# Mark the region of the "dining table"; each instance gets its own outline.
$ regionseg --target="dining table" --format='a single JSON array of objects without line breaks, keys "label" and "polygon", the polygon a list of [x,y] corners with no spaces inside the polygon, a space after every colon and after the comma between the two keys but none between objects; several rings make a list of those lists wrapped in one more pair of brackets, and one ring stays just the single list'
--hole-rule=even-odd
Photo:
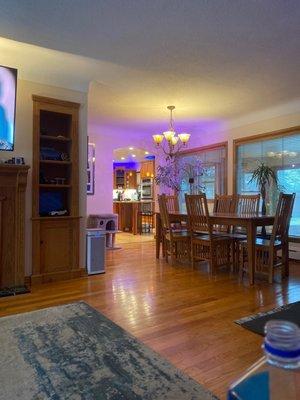
[{"label": "dining table", "polygon": [[[209,214],[209,222],[213,225],[222,225],[238,227],[245,227],[247,238],[248,261],[249,281],[250,285],[254,285],[255,261],[255,248],[257,231],[257,227],[270,226],[274,224],[275,217],[271,215],[263,215],[260,213],[223,213],[213,212]],[[156,214],[156,258],[160,258],[160,249],[162,241],[162,229],[160,213],[158,211]],[[182,221],[187,222],[188,218],[187,214],[182,212],[169,212],[170,223]],[[283,252],[288,255],[288,242]]]}]

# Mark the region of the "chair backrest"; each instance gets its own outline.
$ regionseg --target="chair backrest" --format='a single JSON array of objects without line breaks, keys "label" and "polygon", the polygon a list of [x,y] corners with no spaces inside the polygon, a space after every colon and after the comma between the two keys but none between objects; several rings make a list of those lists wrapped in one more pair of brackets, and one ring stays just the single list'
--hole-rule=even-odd
[{"label": "chair backrest", "polygon": [[286,194],[280,193],[276,211],[274,224],[273,227],[271,239],[272,244],[276,239],[285,240],[287,239],[291,216],[292,214],[295,197],[295,193],[291,194]]},{"label": "chair backrest", "polygon": [[209,221],[209,214],[207,200],[206,196],[203,192],[202,194],[192,195],[185,194],[185,198],[188,218],[188,225],[189,229],[192,233],[203,232],[207,232],[210,236],[212,233],[212,227]]},{"label": "chair backrest", "polygon": [[172,232],[170,220],[168,211],[167,206],[166,195],[164,194],[160,195],[158,195],[158,201],[160,214],[161,220],[162,229],[164,233],[167,231]]},{"label": "chair backrest", "polygon": [[[213,212],[216,213],[236,213],[237,197],[234,195],[216,195],[214,201],[214,205]],[[214,230],[220,232],[228,233],[230,230],[230,226],[226,225],[214,225]]]},{"label": "chair backrest", "polygon": [[165,198],[166,198],[167,208],[169,213],[175,212],[179,212],[179,205],[178,196],[176,195],[166,195]]},{"label": "chair backrest", "polygon": [[153,211],[154,205],[152,201],[143,201],[139,203],[140,209],[139,207],[139,212],[143,214],[149,214],[153,213]]},{"label": "chair backrest", "polygon": [[237,195],[237,211],[238,213],[247,214],[258,213],[259,211],[260,194],[256,194],[258,195]]},{"label": "chair backrest", "polygon": [[232,213],[236,212],[237,201],[237,197],[234,195],[216,195],[214,201],[214,207],[213,212],[224,213]]}]

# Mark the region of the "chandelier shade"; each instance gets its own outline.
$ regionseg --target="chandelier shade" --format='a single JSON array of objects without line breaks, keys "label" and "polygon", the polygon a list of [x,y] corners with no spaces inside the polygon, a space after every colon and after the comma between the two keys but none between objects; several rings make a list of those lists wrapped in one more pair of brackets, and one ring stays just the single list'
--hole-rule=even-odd
[{"label": "chandelier shade", "polygon": [[182,133],[178,134],[178,136],[182,143],[184,143],[184,144],[188,142],[190,138],[190,134],[186,133]]},{"label": "chandelier shade", "polygon": [[158,146],[164,139],[164,136],[161,134],[155,134],[152,136],[154,141]]}]

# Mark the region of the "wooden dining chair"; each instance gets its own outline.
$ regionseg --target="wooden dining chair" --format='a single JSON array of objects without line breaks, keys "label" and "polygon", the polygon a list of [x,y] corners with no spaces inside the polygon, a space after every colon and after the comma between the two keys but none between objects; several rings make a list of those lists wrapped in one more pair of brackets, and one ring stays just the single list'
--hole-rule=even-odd
[{"label": "wooden dining chair", "polygon": [[[214,205],[213,212],[216,213],[232,213],[236,212],[236,208],[237,198],[235,195],[216,195],[214,201]],[[231,227],[227,225],[214,225],[214,231],[222,233],[228,233],[231,231]]]},{"label": "wooden dining chair", "polygon": [[259,212],[260,194],[256,194],[258,195],[237,195],[237,199],[236,210],[237,213],[246,214],[258,213]]},{"label": "wooden dining chair", "polygon": [[164,251],[163,252],[165,256],[167,263],[169,255],[171,260],[171,265],[173,265],[176,259],[190,259],[190,238],[188,232],[174,229],[170,220],[169,212],[168,212],[166,194],[158,195],[159,210],[160,212],[162,230]]},{"label": "wooden dining chair", "polygon": [[167,205],[167,209],[169,213],[175,212],[179,212],[179,203],[178,196],[176,195],[165,195],[166,203]]},{"label": "wooden dining chair", "polygon": [[[236,212],[237,204],[237,195],[216,195],[214,200],[214,204],[213,213],[224,213],[231,214]],[[214,232],[228,236],[232,239],[231,246],[231,259],[232,271],[238,271],[238,263],[239,255],[238,250],[239,252],[238,246],[236,242],[235,237],[232,226],[228,225],[214,225]]]},{"label": "wooden dining chair", "polygon": [[188,219],[188,228],[191,235],[191,256],[193,269],[195,265],[195,262],[204,260],[209,262],[211,274],[215,274],[218,267],[225,265],[230,266],[230,249],[232,241],[226,236],[213,233],[213,227],[209,219],[209,214],[206,194],[192,195],[185,195]]},{"label": "wooden dining chair", "polygon": [[150,233],[153,231],[154,225],[154,202],[152,201],[144,201],[138,203],[137,212],[137,220],[138,232],[139,234]]},{"label": "wooden dining chair", "polygon": [[[274,223],[270,239],[256,238],[255,251],[255,272],[268,276],[269,283],[273,282],[275,269],[281,268],[282,276],[283,277],[288,275],[288,232],[295,198],[295,194],[286,194],[280,193],[276,211]],[[241,260],[240,277],[242,279],[245,272],[247,272],[247,241],[241,241]],[[280,249],[282,253],[281,257],[278,256],[278,252]]]}]

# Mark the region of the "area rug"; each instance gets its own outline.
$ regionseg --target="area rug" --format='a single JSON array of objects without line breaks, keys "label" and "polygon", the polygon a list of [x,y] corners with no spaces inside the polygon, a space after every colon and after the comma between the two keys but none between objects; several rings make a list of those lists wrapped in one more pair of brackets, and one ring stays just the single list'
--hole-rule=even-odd
[{"label": "area rug", "polygon": [[269,311],[260,313],[243,318],[236,321],[235,322],[245,328],[257,334],[264,335],[264,327],[266,323],[270,320],[286,320],[295,323],[300,327],[300,301],[293,303],[276,308]]},{"label": "area rug", "polygon": [[139,400],[200,400],[217,399],[214,395],[151,350],[110,320],[83,302],[79,302],[14,316],[0,318],[0,379],[1,383],[0,400],[25,399],[60,399]]}]

